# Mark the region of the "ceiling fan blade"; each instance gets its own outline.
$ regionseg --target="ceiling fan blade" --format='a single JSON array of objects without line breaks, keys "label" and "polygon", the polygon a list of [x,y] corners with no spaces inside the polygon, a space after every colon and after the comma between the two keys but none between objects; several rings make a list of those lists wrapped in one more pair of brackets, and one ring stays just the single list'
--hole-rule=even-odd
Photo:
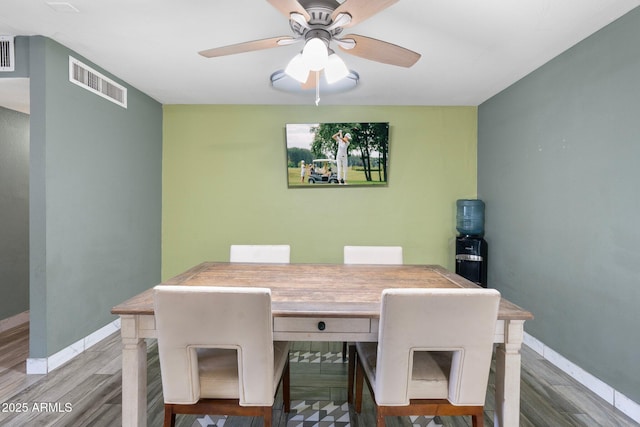
[{"label": "ceiling fan blade", "polygon": [[288,19],[289,19],[292,12],[296,12],[304,16],[305,20],[309,22],[310,16],[303,6],[296,0],[267,0],[268,2]]},{"label": "ceiling fan blade", "polygon": [[198,52],[201,55],[208,58],[217,57],[241,53],[277,47],[288,44],[296,40],[292,37],[284,36],[270,38],[251,41],[205,50]]},{"label": "ceiling fan blade", "polygon": [[415,52],[397,45],[379,40],[359,35],[351,34],[343,37],[343,40],[354,39],[355,45],[352,49],[347,49],[339,45],[340,49],[345,52],[362,58],[387,64],[405,67],[411,67],[420,59],[421,55]]},{"label": "ceiling fan blade", "polygon": [[381,11],[396,3],[399,0],[346,0],[341,5],[336,8],[332,14],[332,19],[335,20],[340,13],[348,13],[352,17],[351,22],[345,25],[344,27],[349,27],[357,24],[367,19]]}]

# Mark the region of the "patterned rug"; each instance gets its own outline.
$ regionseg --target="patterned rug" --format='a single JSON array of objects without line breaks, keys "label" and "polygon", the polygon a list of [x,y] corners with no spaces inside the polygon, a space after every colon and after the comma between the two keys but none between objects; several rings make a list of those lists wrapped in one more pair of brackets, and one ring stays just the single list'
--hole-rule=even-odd
[{"label": "patterned rug", "polygon": [[347,363],[346,361],[343,361],[342,352],[329,352],[325,353],[317,352],[313,352],[291,351],[289,357],[290,363],[334,363],[338,364]]},{"label": "patterned rug", "polygon": [[[292,400],[291,405],[291,411],[288,416],[287,427],[350,427],[349,408],[347,402],[315,401]],[[289,357],[291,363],[346,363],[342,358],[342,352],[332,353],[308,352],[292,351]],[[197,419],[191,427],[224,427],[228,417],[224,416],[208,415]],[[413,427],[442,427],[437,418],[421,416],[411,416],[409,418]]]}]

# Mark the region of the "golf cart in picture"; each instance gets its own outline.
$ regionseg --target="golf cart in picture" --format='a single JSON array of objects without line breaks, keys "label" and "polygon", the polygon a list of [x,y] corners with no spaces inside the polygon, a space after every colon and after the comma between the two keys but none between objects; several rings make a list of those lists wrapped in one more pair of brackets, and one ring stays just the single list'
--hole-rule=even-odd
[{"label": "golf cart in picture", "polygon": [[324,184],[328,183],[333,184],[338,184],[337,171],[337,162],[333,159],[316,159],[311,162],[308,179],[309,184]]}]

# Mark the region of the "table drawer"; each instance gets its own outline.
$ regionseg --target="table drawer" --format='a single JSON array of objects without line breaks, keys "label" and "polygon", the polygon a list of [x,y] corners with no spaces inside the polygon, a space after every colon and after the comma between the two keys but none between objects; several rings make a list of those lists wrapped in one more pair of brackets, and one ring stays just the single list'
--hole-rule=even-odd
[{"label": "table drawer", "polygon": [[343,333],[369,333],[371,329],[371,319],[365,318],[322,318],[304,317],[300,318],[296,317],[276,317],[274,320],[274,332],[288,332]]}]

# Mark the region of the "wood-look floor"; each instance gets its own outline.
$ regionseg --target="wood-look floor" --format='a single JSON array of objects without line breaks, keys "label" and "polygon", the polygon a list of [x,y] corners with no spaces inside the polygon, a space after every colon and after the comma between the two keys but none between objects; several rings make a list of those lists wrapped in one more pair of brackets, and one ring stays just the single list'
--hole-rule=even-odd
[{"label": "wood-look floor", "polygon": [[[74,426],[121,426],[121,346],[119,334],[114,334],[48,375],[25,375],[25,362],[28,352],[28,324],[0,333],[0,426]],[[640,426],[550,364],[525,346],[522,353],[521,410],[521,426],[609,426],[613,427]],[[346,364],[324,363],[293,363],[291,371],[291,396],[293,400],[329,400],[343,403],[346,399]],[[148,359],[148,426],[162,426],[162,395],[158,357],[155,342],[150,339]],[[365,399],[363,413],[357,416],[351,410],[351,425],[359,427],[375,426],[372,402],[365,388]],[[341,352],[341,343],[305,343],[292,343],[292,350],[327,351]],[[258,418],[229,417],[224,427],[259,427],[263,423]],[[493,425],[493,374],[488,389],[485,410],[485,425]],[[443,426],[469,426],[471,420],[466,417],[441,417]],[[274,427],[286,427],[286,415],[281,410],[281,399],[279,396],[274,413]],[[407,417],[390,418],[386,419],[388,427],[412,427]],[[178,415],[177,426],[192,427],[198,416]]]}]

